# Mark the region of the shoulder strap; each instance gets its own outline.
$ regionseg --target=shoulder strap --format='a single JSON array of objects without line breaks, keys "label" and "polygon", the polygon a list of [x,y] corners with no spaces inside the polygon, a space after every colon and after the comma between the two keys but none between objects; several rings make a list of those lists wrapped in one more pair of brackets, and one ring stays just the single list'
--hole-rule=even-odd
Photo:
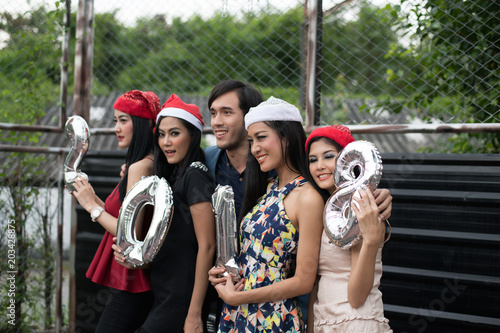
[{"label": "shoulder strap", "polygon": [[303,176],[299,176],[283,187],[280,192],[283,197],[285,196],[291,191],[295,188],[301,186],[306,183],[307,183],[307,181]]}]

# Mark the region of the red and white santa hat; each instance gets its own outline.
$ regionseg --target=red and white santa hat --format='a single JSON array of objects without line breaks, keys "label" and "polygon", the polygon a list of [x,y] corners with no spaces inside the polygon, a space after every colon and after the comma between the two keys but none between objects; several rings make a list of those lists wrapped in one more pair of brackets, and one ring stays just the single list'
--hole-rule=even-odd
[{"label": "red and white santa hat", "polygon": [[161,117],[171,116],[182,119],[192,124],[201,131],[203,131],[204,124],[202,116],[199,110],[199,107],[194,104],[190,104],[184,103],[176,94],[172,94],[164,104],[163,103],[162,109],[158,114],[156,118],[156,124]]}]

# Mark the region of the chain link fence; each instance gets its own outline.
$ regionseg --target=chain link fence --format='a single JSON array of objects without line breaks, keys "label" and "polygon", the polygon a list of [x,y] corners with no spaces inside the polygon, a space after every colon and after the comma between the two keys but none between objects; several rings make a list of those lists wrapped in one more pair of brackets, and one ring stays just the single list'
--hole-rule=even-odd
[{"label": "chain link fence", "polygon": [[[374,115],[370,120],[380,124],[409,123],[413,121],[455,123],[475,123],[498,122],[500,115],[498,104],[499,88],[498,46],[500,37],[496,28],[500,22],[498,16],[499,4],[494,1],[350,1],[323,1],[322,24],[320,28],[319,73],[321,100],[320,125],[335,122],[359,124],[348,115],[353,108]],[[225,1],[208,3],[196,0],[179,3],[158,4],[146,1],[129,5],[127,1],[108,1],[104,4],[95,3],[94,78],[92,91],[96,94],[104,94],[111,90],[124,91],[138,86],[162,93],[176,92],[204,96],[217,81],[230,77],[252,82],[261,88],[266,96],[277,95],[298,105],[304,105],[305,65],[308,49],[307,34],[309,11],[305,1]]]},{"label": "chain link fence", "polygon": [[[500,152],[498,126],[478,135],[470,125],[497,125],[500,121],[499,97],[500,93],[499,47],[500,5],[498,1],[392,0],[326,0],[322,1],[232,0],[139,1],[121,0],[94,1],[80,0],[93,6],[92,67],[90,80],[92,92],[90,126],[109,127],[109,122],[98,122],[117,95],[131,89],[152,90],[165,100],[173,92],[200,105],[205,117],[209,117],[206,102],[210,90],[220,80],[232,78],[252,83],[261,89],[265,97],[276,96],[295,104],[305,111],[308,95],[313,89],[318,108],[311,125],[340,123],[349,125],[370,141],[378,141],[382,151],[416,151],[427,145],[436,151],[459,152]],[[60,165],[55,155],[12,153],[12,146],[67,147],[60,125],[64,114],[72,115],[72,102],[64,99],[64,90],[71,96],[75,85],[74,68],[76,38],[78,2],[14,0],[0,3],[0,126],[1,150],[0,215],[1,272],[2,283],[7,278],[9,221],[15,221],[16,233],[25,243],[16,242],[18,263],[24,262],[20,286],[26,285],[22,319],[29,327],[50,328],[55,324],[54,301],[54,254],[63,255],[55,249],[54,230],[60,193],[57,189]],[[365,129],[373,125],[405,125],[414,134],[371,136]],[[463,126],[465,134],[434,135],[419,133],[427,125],[454,124]],[[91,150],[109,149],[111,140],[97,136]],[[39,132],[19,131],[20,126],[40,126]],[[26,219],[16,208],[26,198]],[[313,22],[318,23],[313,45],[309,28]],[[311,65],[316,69],[314,85],[308,79]],[[72,9],[66,26],[65,5]],[[22,176],[24,180],[12,183],[12,175]],[[384,132],[383,127],[371,129],[369,133]],[[2,295],[8,291],[8,284],[2,284]],[[311,64],[311,53],[318,61]],[[25,197],[14,198],[16,191]],[[323,10],[315,11],[319,2]],[[63,38],[68,31],[70,39]]]},{"label": "chain link fence", "polygon": [[[61,203],[62,185],[57,179],[50,178],[40,165],[44,165],[52,157],[45,154],[11,153],[0,152],[0,157],[3,163],[0,168],[0,214],[1,225],[0,234],[0,276],[2,297],[0,308],[0,314],[3,319],[0,325],[0,332],[33,332],[54,330],[57,322],[67,321],[68,299],[67,282],[64,289],[62,282],[63,259],[61,225],[63,212]],[[63,287],[65,296],[63,301],[62,292]],[[56,293],[57,287],[61,289]]]}]

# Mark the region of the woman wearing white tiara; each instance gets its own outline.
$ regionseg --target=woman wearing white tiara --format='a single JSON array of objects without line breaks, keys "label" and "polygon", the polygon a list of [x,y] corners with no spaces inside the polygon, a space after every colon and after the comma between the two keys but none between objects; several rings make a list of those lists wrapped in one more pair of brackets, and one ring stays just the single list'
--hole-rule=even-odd
[{"label": "woman wearing white tiara", "polygon": [[[155,174],[168,180],[173,189],[174,206],[171,224],[162,246],[151,265],[151,281],[154,297],[154,303],[149,315],[138,332],[203,332],[206,321],[202,314],[203,307],[208,285],[206,275],[213,263],[215,251],[215,220],[210,199],[214,191],[214,185],[207,168],[204,164],[205,160],[203,151],[200,146],[201,136],[204,124],[198,107],[193,104],[186,104],[174,93],[164,104],[157,118],[157,125],[155,129]],[[125,258],[120,254],[121,249],[114,245],[116,260],[125,265]]]},{"label": "woman wearing white tiara", "polygon": [[[387,190],[381,195],[382,190],[377,190],[374,197],[369,189],[360,189],[360,198],[352,197],[359,205],[352,204],[352,208],[358,220],[363,239],[348,250],[344,250],[329,242],[327,235],[324,231],[322,237],[318,273],[318,281],[309,299],[309,306],[307,332],[360,332],[381,333],[392,332],[383,311],[382,295],[379,289],[382,268],[381,255],[385,232],[385,225],[382,221],[390,216],[392,199]],[[335,192],[334,172],[336,164],[336,157],[345,146],[354,140],[348,128],[344,126],[336,125],[316,129],[309,136],[306,142],[306,151],[308,155],[311,176],[321,189],[328,191],[328,196]]]},{"label": "woman wearing white tiara", "polygon": [[[304,147],[305,135],[299,110],[287,102],[271,97],[270,99],[250,109],[245,119],[250,149],[245,178],[245,196],[241,210],[245,217],[240,222],[240,253],[238,262],[243,280],[234,285],[230,277],[218,277],[225,269],[213,267],[209,273],[209,278],[225,303],[223,309],[219,326],[219,332],[304,332],[304,325],[301,312],[296,302],[296,297],[310,292],[315,281],[322,227],[322,215],[324,202],[320,194],[307,179],[308,171]],[[275,169],[278,177],[269,181],[266,174]]]}]

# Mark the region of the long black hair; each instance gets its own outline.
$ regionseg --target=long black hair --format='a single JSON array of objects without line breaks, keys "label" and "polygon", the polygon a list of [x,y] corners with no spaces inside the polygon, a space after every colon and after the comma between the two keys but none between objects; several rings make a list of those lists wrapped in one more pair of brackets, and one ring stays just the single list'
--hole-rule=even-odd
[{"label": "long black hair", "polygon": [[165,117],[160,117],[157,122],[154,137],[154,161],[155,159],[154,169],[155,175],[165,178],[174,189],[176,183],[184,174],[186,170],[192,162],[198,161],[204,163],[205,163],[205,156],[203,150],[200,145],[201,141],[201,131],[190,123],[182,119],[178,118],[185,128],[186,127],[191,138],[190,144],[186,155],[184,159],[180,170],[177,169],[177,165],[169,164],[164,153],[158,144],[159,134],[159,125]]},{"label": "long black hair", "polygon": [[[286,167],[291,171],[300,173],[319,193],[323,195],[322,191],[312,179],[309,171],[307,158],[305,152],[305,147],[306,135],[302,126],[299,122],[291,121],[265,121],[264,123],[273,129],[277,134],[280,140],[284,154],[283,157]],[[238,220],[241,221],[244,216],[257,204],[258,200],[266,191],[268,180],[268,174],[261,171],[258,162],[252,154],[249,145],[249,150],[245,173],[245,192],[240,215]],[[286,142],[284,147],[283,141]]]},{"label": "long black hair", "polygon": [[129,166],[134,163],[141,160],[153,151],[153,135],[154,121],[149,119],[139,117],[130,115],[133,126],[133,132],[131,142],[127,151],[126,162],[126,168],[125,173],[118,186],[120,203],[122,202],[127,192],[127,179]]}]

